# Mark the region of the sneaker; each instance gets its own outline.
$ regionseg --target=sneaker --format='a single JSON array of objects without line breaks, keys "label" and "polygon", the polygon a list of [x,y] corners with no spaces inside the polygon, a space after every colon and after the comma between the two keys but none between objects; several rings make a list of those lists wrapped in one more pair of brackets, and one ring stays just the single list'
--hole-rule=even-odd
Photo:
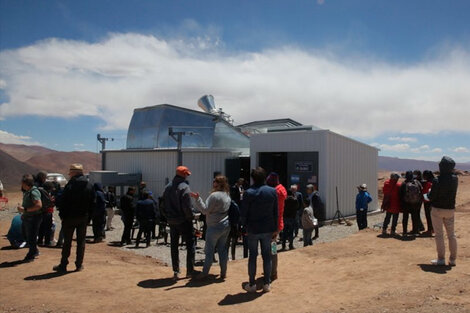
[{"label": "sneaker", "polygon": [[54,272],[55,271],[58,272],[65,272],[67,271],[66,266],[64,266],[60,264],[53,267]]},{"label": "sneaker", "polygon": [[449,260],[449,266],[456,266],[456,261],[454,260]]},{"label": "sneaker", "polygon": [[180,273],[178,272],[174,272],[173,279],[174,281],[175,279],[175,281],[180,279]]},{"label": "sneaker", "polygon": [[441,259],[433,259],[435,260],[431,260],[431,264],[434,265],[438,266],[442,266],[446,265],[445,262],[445,260]]},{"label": "sneaker", "polygon": [[24,264],[25,263],[33,262],[35,258],[34,256],[26,256],[23,260]]},{"label": "sneaker", "polygon": [[271,290],[271,284],[264,284],[263,287],[263,292],[270,292]]},{"label": "sneaker", "polygon": [[252,285],[251,285],[248,283],[244,285],[243,288],[246,291],[250,293],[252,293],[256,292],[256,284]]},{"label": "sneaker", "polygon": [[84,270],[84,266],[82,265],[78,266],[77,266],[75,270],[75,272],[79,272]]}]

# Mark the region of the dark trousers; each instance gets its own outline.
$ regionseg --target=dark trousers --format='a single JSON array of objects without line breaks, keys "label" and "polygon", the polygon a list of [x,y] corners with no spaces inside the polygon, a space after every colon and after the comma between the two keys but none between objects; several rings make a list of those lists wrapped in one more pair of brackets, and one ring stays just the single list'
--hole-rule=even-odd
[{"label": "dark trousers", "polygon": [[69,217],[62,220],[62,230],[64,237],[64,241],[62,251],[61,266],[66,267],[68,263],[68,259],[70,255],[73,236],[74,231],[76,230],[76,241],[77,245],[76,252],[76,262],[75,260],[76,267],[80,267],[83,263],[84,255],[85,251],[86,233],[88,221],[88,217]]},{"label": "dark trousers", "polygon": [[242,234],[243,253],[243,258],[248,258],[248,253],[249,249],[248,244],[248,239],[246,234]]},{"label": "dark trousers", "polygon": [[133,224],[133,220],[134,220],[133,216],[129,217],[125,216],[124,215],[122,219],[124,226],[124,228],[123,233],[121,239],[121,243],[130,243],[131,241],[131,232]]},{"label": "dark trousers", "polygon": [[281,238],[282,244],[282,248],[285,249],[286,243],[287,240],[289,243],[290,248],[293,248],[293,243],[295,227],[296,222],[295,218],[284,218],[284,227]]},{"label": "dark trousers", "polygon": [[362,209],[362,211],[358,210],[356,212],[357,223],[359,230],[363,230],[361,229],[367,228],[368,224],[367,223],[367,211],[366,209]]},{"label": "dark trousers", "polygon": [[179,260],[179,248],[178,250],[180,236],[182,236],[184,241],[186,245],[186,250],[187,255],[186,260],[187,273],[190,274],[194,271],[195,249],[192,222],[190,221],[186,221],[180,224],[170,225],[171,250],[172,266],[175,273],[180,273]]},{"label": "dark trousers", "polygon": [[394,232],[396,231],[396,228],[398,221],[399,214],[397,213],[391,213],[387,211],[386,214],[383,224],[383,230],[386,231],[390,222],[390,219],[392,219],[391,231]]},{"label": "dark trousers", "polygon": [[142,235],[143,232],[144,234],[146,239],[146,243],[148,247],[150,245],[151,235],[152,229],[154,229],[155,221],[153,220],[139,220],[139,229],[136,240],[136,246],[138,246],[140,242]]},{"label": "dark trousers", "polygon": [[431,216],[431,203],[429,202],[425,203],[424,204],[425,213],[427,224],[427,231],[432,232],[433,230],[433,228]]},{"label": "dark trousers", "polygon": [[412,223],[412,233],[418,233],[419,231],[420,218],[419,213],[419,208],[421,204],[419,204],[419,206],[415,204],[408,204],[403,206],[403,217],[402,221],[403,225],[403,233],[407,234],[408,226],[409,215],[411,215]]},{"label": "dark trousers", "polygon": [[98,213],[94,214],[92,220],[93,224],[92,225],[94,238],[97,239],[105,238],[105,232],[106,216],[106,212],[102,212],[104,213]]},{"label": "dark trousers", "polygon": [[43,213],[42,217],[42,221],[40,225],[38,237],[38,243],[40,244],[45,243],[43,244],[48,245],[51,243],[52,237],[51,239],[52,231],[52,213]]},{"label": "dark trousers", "polygon": [[25,233],[26,241],[29,247],[29,250],[25,258],[33,258],[39,254],[39,251],[37,247],[37,238],[39,231],[40,226],[42,219],[42,214],[37,214],[35,215],[23,215],[22,217],[24,228]]},{"label": "dark trousers", "polygon": [[236,245],[238,240],[238,226],[231,226],[229,234],[227,238],[226,248],[229,249],[231,249],[231,252],[232,260],[235,260]]}]

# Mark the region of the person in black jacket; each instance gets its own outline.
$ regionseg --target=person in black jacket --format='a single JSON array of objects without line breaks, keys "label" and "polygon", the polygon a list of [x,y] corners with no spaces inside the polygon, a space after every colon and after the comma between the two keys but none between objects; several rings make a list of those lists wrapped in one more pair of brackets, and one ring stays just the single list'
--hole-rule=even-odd
[{"label": "person in black jacket", "polygon": [[155,214],[157,206],[156,201],[150,198],[150,192],[144,191],[142,195],[142,200],[137,201],[136,212],[136,217],[139,223],[139,229],[138,234],[136,239],[136,243],[135,247],[138,248],[141,239],[142,233],[145,233],[146,241],[146,247],[150,247],[151,231],[155,223]]},{"label": "person in black jacket", "polygon": [[59,211],[59,215],[62,221],[62,229],[64,236],[64,241],[62,251],[62,256],[60,264],[53,267],[54,271],[65,272],[70,254],[72,239],[74,231],[76,230],[77,244],[76,260],[75,263],[77,272],[83,269],[83,262],[85,250],[85,246],[86,230],[89,217],[92,213],[95,203],[95,194],[92,186],[83,174],[83,166],[80,164],[72,164],[69,171],[70,179],[65,187],[61,196],[57,201],[57,206]]},{"label": "person in black jacket", "polygon": [[458,180],[456,176],[453,172],[455,165],[454,160],[444,155],[439,164],[440,175],[434,179],[431,190],[428,196],[431,203],[431,211],[432,223],[435,234],[436,247],[437,253],[437,259],[431,261],[432,264],[437,265],[445,265],[445,247],[443,231],[443,226],[445,226],[449,243],[449,248],[450,252],[449,261],[449,266],[455,266],[457,255],[457,242],[454,230],[454,224],[455,202],[458,185]]},{"label": "person in black jacket", "polygon": [[415,235],[419,234],[420,228],[420,224],[419,209],[422,203],[422,186],[420,182],[415,179],[412,171],[407,171],[405,175],[405,181],[401,184],[400,191],[400,198],[403,215],[402,219],[403,231],[404,236],[408,235],[408,220],[410,213],[412,220],[412,229],[411,234]]},{"label": "person in black jacket", "polygon": [[124,226],[124,228],[121,240],[121,247],[125,244],[131,244],[131,232],[134,220],[134,216],[135,214],[133,201],[134,201],[135,187],[129,187],[126,195],[120,198],[120,206],[122,214],[122,219]]},{"label": "person in black jacket", "polygon": [[180,275],[179,258],[179,254],[178,245],[180,236],[182,236],[186,244],[187,256],[186,262],[187,268],[187,277],[194,275],[194,265],[195,251],[192,221],[193,215],[190,195],[191,191],[186,178],[192,174],[186,166],[178,166],[176,169],[176,174],[171,183],[166,186],[164,193],[164,210],[167,221],[170,227],[171,251],[172,266],[174,274],[173,278],[178,279]]},{"label": "person in black jacket", "polygon": [[93,227],[94,242],[97,243],[101,242],[105,238],[106,210],[106,203],[107,203],[106,199],[101,183],[95,183],[93,186],[96,196],[96,204],[93,211],[92,220]]},{"label": "person in black jacket", "polygon": [[286,248],[286,241],[290,242],[289,243],[289,249],[294,249],[293,241],[294,237],[295,225],[298,209],[298,201],[296,196],[291,190],[287,190],[287,197],[284,203],[285,203],[283,215],[284,224],[284,228],[282,234],[282,250],[284,251]]}]

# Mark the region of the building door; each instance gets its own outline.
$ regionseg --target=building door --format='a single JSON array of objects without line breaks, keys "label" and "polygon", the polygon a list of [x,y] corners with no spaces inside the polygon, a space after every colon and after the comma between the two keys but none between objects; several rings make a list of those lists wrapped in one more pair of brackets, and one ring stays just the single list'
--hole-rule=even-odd
[{"label": "building door", "polygon": [[280,182],[283,186],[288,187],[287,182],[288,184],[287,175],[287,152],[261,152],[258,156],[259,163],[258,161],[259,166],[265,169],[268,175],[271,172],[276,172],[279,176]]}]

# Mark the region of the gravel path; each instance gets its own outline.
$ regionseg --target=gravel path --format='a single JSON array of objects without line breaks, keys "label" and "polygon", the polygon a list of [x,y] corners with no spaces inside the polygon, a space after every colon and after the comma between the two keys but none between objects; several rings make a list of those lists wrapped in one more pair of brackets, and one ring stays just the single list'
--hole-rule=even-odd
[{"label": "gravel path", "polygon": [[[163,244],[163,239],[152,239],[150,246],[146,248],[145,243],[141,242],[139,248],[135,248],[134,244],[122,247],[118,246],[120,241],[123,229],[123,224],[119,215],[115,215],[112,222],[114,229],[106,232],[106,238],[103,242],[97,244],[106,244],[127,251],[137,254],[155,258],[167,265],[171,266],[170,244]],[[335,223],[330,226],[330,222],[326,222],[324,226],[320,228],[319,238],[314,241],[314,245],[325,242],[330,242],[344,238],[359,231],[354,217],[348,218],[352,225],[340,224]],[[204,258],[204,240],[197,240],[196,255],[196,265],[202,265]],[[10,204],[7,210],[0,211],[0,220],[11,220],[16,213],[16,204]],[[368,219],[369,227],[382,222],[385,215],[379,212],[369,214]],[[236,249],[236,259],[241,259],[243,256],[243,247],[240,239]],[[302,236],[302,230],[299,230],[299,234],[294,241],[294,247],[297,249],[303,247],[303,242],[299,240]],[[55,211],[54,218],[57,225],[56,228],[55,238],[57,239],[60,228],[60,219]],[[180,261],[183,265],[185,262],[186,252],[184,246],[180,246]],[[91,225],[87,230],[87,240],[91,242],[93,237]],[[0,235],[6,235],[8,229],[2,230]],[[278,250],[282,247],[278,244]],[[137,229],[134,237],[137,235]],[[399,224],[402,222],[400,218]]]}]

